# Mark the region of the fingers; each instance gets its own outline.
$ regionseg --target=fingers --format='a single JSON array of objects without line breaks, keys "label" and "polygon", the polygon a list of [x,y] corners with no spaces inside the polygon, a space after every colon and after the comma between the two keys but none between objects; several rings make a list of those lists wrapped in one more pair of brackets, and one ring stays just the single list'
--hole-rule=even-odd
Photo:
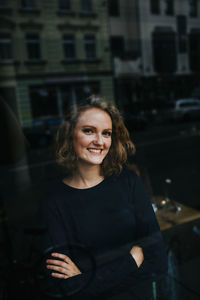
[{"label": "fingers", "polygon": [[57,253],[53,253],[52,256],[62,259],[63,259],[62,261],[57,259],[48,259],[46,260],[47,266],[46,266],[48,269],[56,271],[66,275],[68,275],[68,273],[71,269],[73,264],[71,260],[65,255]]},{"label": "fingers", "polygon": [[58,260],[49,259],[45,261],[47,262],[46,263],[49,265],[59,266],[66,269],[70,269],[71,265],[70,267],[70,264],[68,264],[62,261]]},{"label": "fingers", "polygon": [[70,277],[71,276],[61,274],[59,273],[53,273],[55,272],[51,273],[52,277],[63,279],[66,279]]},{"label": "fingers", "polygon": [[63,267],[52,265],[47,265],[47,269],[49,269],[60,273],[64,275],[68,275],[69,270],[68,270]]},{"label": "fingers", "polygon": [[[63,254],[57,253],[53,253],[51,254],[54,258],[55,257],[60,259],[47,259],[46,261],[47,265],[46,268],[54,271],[56,272],[51,273],[52,276],[57,278],[61,278],[65,279],[76,275],[81,274],[81,272],[69,257]],[[57,272],[59,273],[54,273]]]},{"label": "fingers", "polygon": [[54,258],[55,257],[59,258],[63,260],[67,263],[69,264],[73,264],[72,260],[66,255],[59,253],[53,253],[51,254]]}]

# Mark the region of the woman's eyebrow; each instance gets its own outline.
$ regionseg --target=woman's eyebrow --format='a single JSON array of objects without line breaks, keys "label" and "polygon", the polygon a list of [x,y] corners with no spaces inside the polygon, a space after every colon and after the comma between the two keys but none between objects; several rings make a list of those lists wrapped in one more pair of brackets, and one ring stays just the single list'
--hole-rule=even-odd
[{"label": "woman's eyebrow", "polygon": [[[95,129],[98,128],[92,125],[82,125],[82,128],[89,128],[87,127]],[[106,128],[104,129],[103,130],[103,131],[108,130],[108,131],[112,131],[112,128]]]}]

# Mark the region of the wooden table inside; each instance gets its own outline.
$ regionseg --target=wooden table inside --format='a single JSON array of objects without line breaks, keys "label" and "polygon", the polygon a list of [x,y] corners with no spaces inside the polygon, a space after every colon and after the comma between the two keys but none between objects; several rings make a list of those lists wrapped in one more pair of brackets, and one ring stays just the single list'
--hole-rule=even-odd
[{"label": "wooden table inside", "polygon": [[[189,222],[194,220],[200,218],[200,210],[195,209],[175,201],[173,201],[171,206],[171,204],[165,207],[161,208],[156,211],[156,216],[159,224],[162,231],[170,228],[176,225],[177,225]],[[160,196],[156,198],[155,199],[155,203],[157,203],[163,199],[165,199]],[[178,206],[181,210],[176,210],[174,204]]]}]

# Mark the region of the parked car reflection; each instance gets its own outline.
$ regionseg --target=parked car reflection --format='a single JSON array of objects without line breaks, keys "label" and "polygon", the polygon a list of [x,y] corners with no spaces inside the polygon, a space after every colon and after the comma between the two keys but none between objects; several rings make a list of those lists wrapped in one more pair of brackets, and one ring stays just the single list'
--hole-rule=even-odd
[{"label": "parked car reflection", "polygon": [[158,111],[157,115],[157,119],[161,121],[184,121],[195,120],[200,119],[200,100],[195,98],[184,98],[182,99],[178,99],[174,101],[166,102],[162,109]]}]

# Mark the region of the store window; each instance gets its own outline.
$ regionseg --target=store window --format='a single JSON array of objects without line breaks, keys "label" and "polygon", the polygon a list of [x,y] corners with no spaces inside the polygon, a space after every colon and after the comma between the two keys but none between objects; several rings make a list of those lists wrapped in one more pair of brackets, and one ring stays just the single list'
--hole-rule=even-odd
[{"label": "store window", "polygon": [[[25,299],[82,299],[86,293],[95,294],[97,299],[110,299],[195,300],[200,299],[200,148],[200,0],[4,0],[0,0],[0,116],[1,140],[0,171],[0,300]],[[115,179],[122,178],[138,196],[140,187],[138,175],[146,187],[145,197],[149,196],[148,206],[157,218],[167,255],[168,269],[161,263],[155,270],[151,263],[148,251],[160,236],[156,222],[152,223],[155,228],[146,227],[149,214],[144,213],[147,207],[135,202],[119,210],[117,201],[104,203],[92,196],[101,188],[107,194],[115,177],[108,177],[90,191],[78,191],[63,184],[62,180],[67,174],[57,165],[55,149],[56,133],[61,121],[65,124],[65,113],[72,104],[79,104],[89,96],[94,94],[117,106],[124,120],[136,149],[136,154],[128,158],[129,165],[136,173],[129,183],[123,170]],[[55,247],[56,251],[67,254],[84,275],[64,280],[51,278],[51,271],[46,269],[46,253]],[[139,270],[141,277],[150,277],[134,286],[136,277],[134,272],[129,250],[138,243],[144,250],[144,263]],[[57,231],[52,220],[53,215],[59,216],[57,220],[71,226],[64,239],[59,241],[62,230]],[[89,213],[82,198],[74,202],[74,193],[88,193],[87,203],[98,210],[88,219]],[[40,216],[40,208],[47,206],[47,218],[50,222],[50,232]],[[71,214],[69,220],[62,219],[64,210],[56,210],[59,200]],[[97,235],[93,244],[93,236],[96,217],[100,217]],[[52,285],[52,280],[66,283],[64,290]],[[131,232],[129,238],[116,239],[121,231]],[[135,223],[129,212],[129,208],[140,213]],[[115,132],[123,134],[113,127],[111,153],[115,147]],[[95,159],[100,149],[93,149],[89,155]],[[108,224],[104,227],[104,211],[108,212]],[[116,268],[116,276],[110,273],[112,262]],[[156,273],[163,268],[164,274],[157,280]],[[158,261],[159,247],[155,247],[155,261]],[[127,132],[123,130],[125,135],[120,137],[123,144],[127,139]],[[117,213],[115,225],[109,217]],[[142,227],[130,229],[141,220]],[[70,197],[63,198],[61,194],[64,189]],[[147,231],[152,233],[150,239],[143,237]],[[114,163],[109,157],[103,166]],[[85,234],[76,239],[80,228]],[[100,167],[91,164],[92,173]],[[42,247],[45,236],[48,241],[47,247]],[[113,285],[108,294],[103,288]],[[151,264],[148,274],[142,271]],[[58,191],[54,190],[53,181],[58,185]],[[149,285],[151,295],[145,296]],[[144,233],[142,240],[138,240],[140,233]],[[51,242],[52,232],[57,234]],[[124,194],[124,185],[119,191]],[[109,225],[112,231],[105,232]],[[127,226],[125,231],[119,226]],[[98,176],[98,182],[104,177]]]},{"label": "store window", "polygon": [[120,15],[119,0],[109,0],[108,3],[108,11],[110,16],[115,17],[119,16]]},{"label": "store window", "polygon": [[28,60],[33,61],[41,60],[41,48],[39,35],[33,34],[34,35],[30,34],[26,35],[26,40],[27,54]]},{"label": "store window", "polygon": [[31,108],[32,112],[32,116],[36,125],[37,121],[48,119],[52,119],[58,117],[57,93],[55,87],[48,87],[48,88],[41,86],[37,87],[31,87],[30,90]]},{"label": "store window", "polygon": [[36,7],[36,0],[21,0],[21,7],[24,9],[35,9]]},{"label": "store window", "polygon": [[71,0],[59,0],[59,9],[62,11],[71,11]]},{"label": "store window", "polygon": [[2,35],[2,37],[0,34],[0,62],[2,61],[6,61],[14,59],[13,58],[12,41],[10,36],[8,35],[4,35],[6,36]]},{"label": "store window", "polygon": [[197,17],[198,15],[198,4],[197,0],[189,0],[189,16],[192,17]]},{"label": "store window", "polygon": [[92,0],[81,0],[81,11],[84,13],[91,13],[93,10]]},{"label": "store window", "polygon": [[96,40],[95,36],[91,35],[86,35],[84,38],[85,53],[86,59],[87,59],[91,60],[96,59]]},{"label": "store window", "polygon": [[166,5],[165,10],[165,14],[168,15],[174,15],[174,0],[165,0],[165,7]]},{"label": "store window", "polygon": [[160,0],[150,0],[150,12],[153,14],[160,14]]}]

